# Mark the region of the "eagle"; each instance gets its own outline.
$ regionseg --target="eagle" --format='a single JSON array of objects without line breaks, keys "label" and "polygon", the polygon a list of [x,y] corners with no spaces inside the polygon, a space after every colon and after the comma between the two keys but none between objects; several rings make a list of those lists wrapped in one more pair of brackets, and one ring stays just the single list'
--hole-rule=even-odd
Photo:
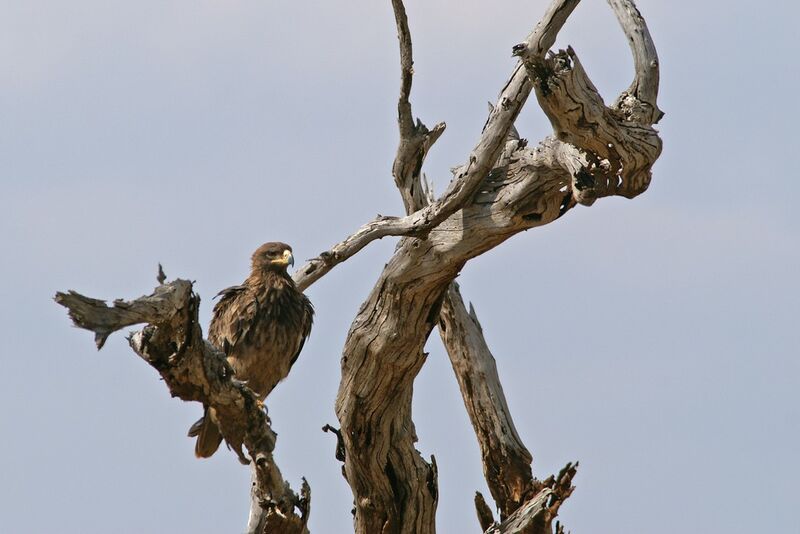
[{"label": "eagle", "polygon": [[[297,287],[287,272],[287,267],[294,264],[291,246],[280,242],[270,242],[262,245],[252,254],[251,273],[242,284],[224,289],[216,296],[220,298],[214,308],[208,338],[213,345],[224,353],[238,380],[244,381],[262,402],[281,380],[285,378],[299,355],[312,327],[313,309],[311,302]],[[189,437],[196,437],[195,455],[199,458],[209,458],[218,448],[222,440],[213,408],[204,406],[204,416],[189,429]]]}]

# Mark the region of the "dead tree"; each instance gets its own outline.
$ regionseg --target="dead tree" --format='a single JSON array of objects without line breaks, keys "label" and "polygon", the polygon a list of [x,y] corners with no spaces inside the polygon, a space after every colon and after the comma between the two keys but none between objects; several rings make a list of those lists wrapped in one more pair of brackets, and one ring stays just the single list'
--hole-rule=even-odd
[{"label": "dead tree", "polygon": [[[421,171],[428,151],[445,130],[444,122],[430,129],[412,115],[410,100],[413,68],[411,39],[403,0],[392,0],[400,45],[401,87],[398,105],[399,145],[391,172],[407,210],[405,216],[377,218],[297,270],[293,278],[303,290],[374,240],[387,236],[401,236],[395,251],[354,320],[344,345],[336,410],[341,429],[325,426],[337,435],[336,455],[354,495],[355,531],[359,534],[434,533],[438,492],[436,460],[426,461],[414,447],[417,438],[411,417],[412,385],[425,360],[424,344],[437,325],[450,358],[481,449],[484,473],[499,516],[497,520],[481,494],[476,494],[475,504],[481,528],[488,533],[541,533],[564,530],[554,520],[563,501],[570,496],[577,464],[568,463],[557,475],[540,480],[532,476],[532,457],[515,429],[491,353],[473,308],[467,309],[454,280],[467,261],[502,243],[514,234],[555,221],[579,204],[590,206],[600,197],[616,195],[632,198],[645,191],[651,180],[651,167],[661,152],[661,140],[652,126],[663,116],[656,103],[659,75],[657,55],[645,22],[631,0],[608,0],[632,48],[635,71],[633,83],[610,106],[606,106],[571,48],[550,53],[557,34],[580,0],[554,0],[527,39],[512,48],[519,61],[492,108],[479,139],[463,165],[457,167],[446,191],[435,199]],[[98,349],[112,332],[133,324],[147,324],[127,339],[134,351],[161,374],[173,396],[204,403],[215,408],[225,440],[241,461],[252,466],[253,480],[248,533],[306,533],[311,491],[305,481],[299,495],[288,486],[272,458],[276,437],[250,389],[234,378],[221,353],[204,339],[197,318],[199,299],[188,281],[178,279],[168,283],[160,270],[159,285],[151,295],[111,305],[71,291],[55,295],[76,325],[94,332]],[[555,133],[532,148],[517,133],[513,123],[533,90]]]}]

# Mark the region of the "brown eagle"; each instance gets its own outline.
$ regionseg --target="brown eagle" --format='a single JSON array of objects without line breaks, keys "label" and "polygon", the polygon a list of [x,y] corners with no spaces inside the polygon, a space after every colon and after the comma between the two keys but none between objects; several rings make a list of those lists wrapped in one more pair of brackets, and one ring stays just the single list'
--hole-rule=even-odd
[{"label": "brown eagle", "polygon": [[[244,381],[262,402],[278,383],[287,376],[293,364],[297,359],[312,326],[313,308],[308,298],[299,290],[287,272],[287,267],[294,264],[291,246],[278,242],[270,242],[259,247],[252,256],[251,273],[243,284],[222,290],[217,296],[221,298],[214,308],[208,338],[211,343],[224,352],[238,380]],[[204,416],[189,429],[189,437],[197,437],[195,452],[197,457],[210,457],[217,449],[222,440],[213,409],[205,407]]]}]

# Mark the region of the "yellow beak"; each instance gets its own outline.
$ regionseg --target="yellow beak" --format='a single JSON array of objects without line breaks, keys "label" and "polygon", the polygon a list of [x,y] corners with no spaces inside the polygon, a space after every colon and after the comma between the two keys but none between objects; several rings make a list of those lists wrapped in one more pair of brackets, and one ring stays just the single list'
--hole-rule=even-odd
[{"label": "yellow beak", "polygon": [[294,258],[292,252],[287,249],[283,253],[282,257],[276,259],[272,261],[273,264],[284,265],[289,265],[294,266]]}]

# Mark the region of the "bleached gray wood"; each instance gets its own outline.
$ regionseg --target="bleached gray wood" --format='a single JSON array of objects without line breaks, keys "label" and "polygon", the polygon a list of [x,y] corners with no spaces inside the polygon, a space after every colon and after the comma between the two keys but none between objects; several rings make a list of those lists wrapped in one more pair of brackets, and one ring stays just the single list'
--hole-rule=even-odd
[{"label": "bleached gray wood", "polygon": [[[83,296],[73,291],[55,294],[55,302],[67,308],[75,325],[94,332],[99,350],[110,334],[127,326],[146,323],[146,327],[128,337],[131,348],[145,361],[158,371],[173,396],[186,401],[199,401],[214,408],[225,440],[243,463],[250,463],[253,473],[253,507],[251,514],[252,533],[275,532],[290,534],[308,533],[306,526],[310,504],[310,491],[305,483],[300,497],[296,495],[284,479],[272,456],[276,439],[265,413],[258,405],[257,398],[251,390],[237,380],[223,355],[204,339],[197,318],[200,299],[192,290],[192,282],[178,279],[167,284],[160,284],[152,294],[129,301],[117,300],[109,307],[104,301]],[[163,271],[159,270],[159,279],[164,281]]]},{"label": "bleached gray wood", "polygon": [[[510,79],[504,87],[477,143],[471,152],[466,163],[460,167],[444,194],[431,205],[402,217],[390,217],[380,216],[363,226],[351,236],[303,265],[293,277],[301,291],[320,278],[336,265],[349,258],[375,239],[390,236],[422,236],[454,213],[470,200],[489,171],[497,160],[509,131],[532,89],[530,82],[520,63],[515,69]],[[558,31],[579,0],[555,0],[528,40],[534,42],[544,51],[552,46]],[[407,119],[403,118],[404,128],[408,128]]]},{"label": "bleached gray wood", "polygon": [[624,111],[629,120],[644,124],[656,124],[663,116],[663,112],[657,107],[657,99],[659,83],[659,62],[655,46],[644,19],[639,11],[631,0],[608,0],[628,40],[633,55],[635,75],[631,86],[618,97],[617,101],[613,107]]},{"label": "bleached gray wood", "polygon": [[[414,448],[416,437],[411,416],[411,396],[413,380],[426,359],[421,348],[437,321],[446,289],[467,260],[502,242],[518,231],[553,221],[565,212],[564,201],[576,162],[574,149],[550,140],[537,150],[526,150],[515,140],[518,156],[509,158],[508,166],[489,173],[503,150],[514,119],[532,88],[524,68],[517,68],[501,93],[474,152],[471,158],[456,174],[453,183],[458,183],[475,168],[487,169],[474,194],[455,214],[430,230],[425,237],[404,238],[351,327],[342,358],[342,379],[336,405],[345,449],[345,475],[354,493],[356,509],[356,532],[435,532],[434,517],[436,502],[435,472]],[[548,28],[567,19],[554,17],[533,33],[552,40],[555,36]]]},{"label": "bleached gray wood", "polygon": [[[590,204],[587,188],[596,198],[613,194],[635,195],[646,189],[649,167],[660,152],[660,141],[653,142],[651,151],[644,150],[637,144],[639,135],[652,142],[652,132],[607,115],[604,105],[600,114],[608,123],[607,128],[620,146],[614,151],[602,150],[576,134],[570,117],[577,101],[592,109],[599,106],[590,83],[584,87],[578,85],[589,80],[577,69],[559,67],[543,53],[557,35],[551,26],[565,22],[568,7],[576,3],[556,2],[548,12],[551,20],[540,25],[529,38],[523,64],[503,90],[477,146],[496,146],[490,153],[494,162],[505,147],[508,162],[491,170],[469,202],[424,235],[403,238],[350,328],[342,359],[342,379],[336,405],[346,452],[345,472],[356,499],[356,532],[434,532],[433,517],[437,498],[433,473],[414,447],[416,437],[410,415],[413,380],[424,362],[423,344],[438,320],[446,290],[466,261],[499,244],[517,232],[554,221],[579,202]],[[510,123],[498,129],[497,116],[515,117],[532,85],[555,126],[563,115],[567,126],[555,129],[560,139],[547,139],[535,148],[524,147],[520,141],[511,140],[512,147],[506,147]],[[566,97],[547,100],[547,92],[531,65],[550,67],[544,81],[556,88],[563,87],[573,100],[567,106]],[[596,180],[587,187],[588,177],[611,173],[604,188]],[[605,170],[598,156],[606,153],[618,156]],[[455,183],[463,179],[465,170],[475,165],[473,158],[456,172]],[[539,493],[534,489],[529,495],[533,498]],[[563,140],[581,140],[570,144]]]},{"label": "bleached gray wood", "polygon": [[[579,0],[554,0],[532,34],[512,51],[521,58],[491,109],[486,125],[465,163],[454,169],[454,179],[438,199],[427,189],[421,169],[428,151],[445,129],[443,122],[430,130],[412,116],[410,100],[413,64],[408,18],[401,0],[392,0],[400,44],[401,88],[397,114],[401,141],[391,170],[406,207],[406,216],[376,218],[296,271],[295,280],[304,289],[377,238],[393,235],[403,237],[351,326],[342,355],[342,377],[335,407],[342,428],[337,433],[337,455],[354,496],[356,533],[433,533],[438,495],[436,461],[423,459],[414,447],[417,437],[411,417],[412,384],[426,358],[423,347],[434,326],[439,326],[481,447],[486,479],[501,515],[497,524],[487,506],[476,500],[480,521],[486,532],[549,533],[560,505],[570,495],[576,466],[569,464],[558,476],[539,481],[531,475],[531,456],[515,430],[493,360],[474,311],[467,311],[454,280],[466,262],[522,231],[553,222],[575,207],[612,194],[633,198],[649,186],[652,165],[661,152],[661,141],[652,125],[663,115],[657,106],[658,62],[646,24],[630,0],[608,0],[632,46],[635,68],[634,83],[607,108],[572,49],[546,54]],[[275,436],[250,390],[233,379],[224,358],[203,340],[196,316],[198,298],[185,280],[162,284],[153,295],[129,302],[116,301],[113,307],[75,293],[57,294],[58,302],[68,307],[75,324],[94,331],[99,349],[110,333],[129,324],[149,323],[129,340],[133,349],[161,373],[174,396],[210,403],[220,415],[222,434],[243,462],[254,458],[254,487],[248,532],[306,532],[311,493],[306,483],[298,497],[283,480],[271,457]],[[554,135],[531,147],[513,131],[513,124],[532,90],[553,125]]]},{"label": "bleached gray wood", "polygon": [[[510,514],[520,505],[532,482],[530,455],[516,433],[493,360],[476,317],[466,311],[460,298],[457,285],[453,282],[444,301],[439,326],[443,341],[453,364],[469,414],[477,434],[483,455],[484,472],[496,502],[500,503],[503,516]],[[401,56],[401,86],[398,104],[398,127],[400,139],[393,167],[393,175],[408,214],[423,208],[431,202],[422,181],[421,169],[429,148],[439,135],[429,136],[428,131],[419,119],[414,123],[409,97],[413,78],[413,59],[410,33],[405,9],[401,0],[393,0]],[[507,164],[508,152],[516,148],[519,136],[512,123],[510,128],[505,150],[499,159],[498,164]],[[514,439],[507,447],[495,448],[494,440],[504,441],[507,434]],[[457,295],[460,306],[453,304],[450,294]],[[470,385],[481,388],[482,395],[476,395]],[[479,508],[479,515],[486,516],[485,511]],[[489,112],[493,112],[493,105],[489,103]]]},{"label": "bleached gray wood", "polygon": [[[473,309],[468,313],[461,299],[457,284],[453,281],[443,302],[439,329],[457,377],[468,413],[475,429],[482,452],[483,467],[487,482],[503,517],[510,515],[528,498],[534,482],[531,470],[531,456],[519,438],[511,418],[493,358],[483,337],[482,330]],[[423,208],[431,202],[422,181],[421,168],[431,144],[439,135],[428,137],[428,131],[418,118],[415,127],[409,98],[413,77],[413,59],[410,33],[405,9],[401,0],[393,0],[401,57],[401,86],[398,107],[398,127],[400,138],[398,149],[393,166],[393,175],[408,214]],[[510,154],[519,146],[520,136],[512,124],[509,130],[505,147],[496,165],[507,165]],[[475,504],[484,531],[493,520],[482,497],[478,492]],[[495,107],[489,103],[489,113]]]},{"label": "bleached gray wood", "polygon": [[651,126],[663,116],[656,103],[659,77],[659,66],[655,48],[643,18],[631,0],[609,0],[633,51],[635,72],[634,80],[630,87],[619,96],[612,107],[607,107],[586,73],[574,50],[570,47],[545,57],[540,54],[540,49],[530,40],[514,47],[514,53],[521,58],[533,83],[540,106],[549,118],[558,139],[571,144],[584,153],[586,162],[576,175],[572,186],[576,202],[589,206],[598,198],[614,195],[632,198],[647,190],[652,176],[651,167],[661,153],[662,143],[657,131]]},{"label": "bleached gray wood", "polygon": [[439,321],[439,331],[453,367],[466,408],[477,437],[481,453],[484,475],[493,498],[503,520],[514,512],[531,496],[534,485],[532,470],[532,456],[520,438],[509,410],[493,356],[484,337],[474,309],[468,311],[461,296],[458,285],[454,282],[450,286],[445,297]]}]

